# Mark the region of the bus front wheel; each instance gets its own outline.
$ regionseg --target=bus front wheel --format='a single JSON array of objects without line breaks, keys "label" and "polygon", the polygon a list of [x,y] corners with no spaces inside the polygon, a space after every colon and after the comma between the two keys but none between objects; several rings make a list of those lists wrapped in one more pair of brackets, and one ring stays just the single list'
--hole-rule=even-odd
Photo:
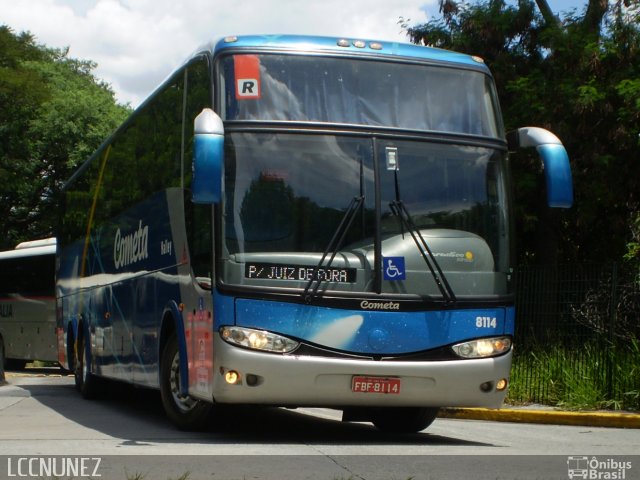
[{"label": "bus front wheel", "polygon": [[171,421],[181,430],[198,430],[204,427],[212,409],[212,404],[192,398],[188,395],[182,394],[180,390],[180,359],[176,335],[172,335],[168,340],[163,351],[161,362],[160,381],[161,398],[165,412]]},{"label": "bus front wheel", "polygon": [[428,427],[434,421],[438,414],[439,408],[435,407],[428,408],[420,407],[398,407],[394,408],[381,408],[375,409],[371,414],[371,421],[380,431],[391,433],[413,433],[418,432]]}]

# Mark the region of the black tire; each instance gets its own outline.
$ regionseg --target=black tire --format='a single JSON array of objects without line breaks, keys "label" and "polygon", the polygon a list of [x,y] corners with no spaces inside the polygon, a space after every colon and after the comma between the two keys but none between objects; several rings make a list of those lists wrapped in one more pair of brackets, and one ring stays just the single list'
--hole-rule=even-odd
[{"label": "black tire", "polygon": [[25,369],[26,365],[28,362],[26,360],[16,359],[5,359],[5,369],[7,370],[11,370],[20,371]]},{"label": "black tire", "polygon": [[2,337],[0,337],[0,384],[4,382],[5,380],[5,362],[4,345]]},{"label": "black tire", "polygon": [[74,375],[76,388],[82,395],[86,399],[94,399],[98,396],[99,390],[98,385],[99,379],[92,374],[88,367],[88,361],[90,353],[88,344],[85,339],[84,335],[80,334],[76,347],[74,350]]},{"label": "black tire", "polygon": [[202,430],[207,424],[213,405],[180,393],[180,371],[179,367],[180,361],[177,339],[174,333],[168,340],[162,353],[160,371],[160,387],[162,403],[167,416],[180,430]]},{"label": "black tire", "polygon": [[418,407],[400,407],[396,408],[380,408],[374,409],[371,415],[371,421],[379,430],[389,433],[413,433],[418,432],[426,428],[433,423],[439,412],[439,408],[435,407],[428,408]]}]

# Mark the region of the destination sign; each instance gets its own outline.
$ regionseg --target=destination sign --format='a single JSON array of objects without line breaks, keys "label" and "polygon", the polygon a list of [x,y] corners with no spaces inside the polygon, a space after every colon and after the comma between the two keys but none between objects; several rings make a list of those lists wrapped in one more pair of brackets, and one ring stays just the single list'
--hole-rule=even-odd
[{"label": "destination sign", "polygon": [[308,265],[295,265],[264,263],[247,263],[245,266],[245,278],[256,279],[282,280],[299,281],[307,281],[314,280],[322,282],[343,283],[354,283],[356,280],[356,268],[337,268],[331,267],[327,268]]}]

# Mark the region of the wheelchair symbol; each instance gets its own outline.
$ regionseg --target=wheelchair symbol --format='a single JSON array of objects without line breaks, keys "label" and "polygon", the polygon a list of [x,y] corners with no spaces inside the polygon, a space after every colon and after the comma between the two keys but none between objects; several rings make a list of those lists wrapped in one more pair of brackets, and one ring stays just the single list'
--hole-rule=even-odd
[{"label": "wheelchair symbol", "polygon": [[390,259],[387,266],[386,270],[386,274],[388,278],[394,278],[400,275],[401,275],[401,273],[397,266],[396,267]]},{"label": "wheelchair symbol", "polygon": [[404,257],[386,257],[383,259],[384,273],[384,279],[389,281],[406,280],[405,264]]}]

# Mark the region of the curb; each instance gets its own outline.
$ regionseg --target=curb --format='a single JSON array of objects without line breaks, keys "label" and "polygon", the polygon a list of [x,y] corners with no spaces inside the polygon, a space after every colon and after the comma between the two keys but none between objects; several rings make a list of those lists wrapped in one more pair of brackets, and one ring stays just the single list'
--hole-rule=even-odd
[{"label": "curb", "polygon": [[640,428],[640,414],[630,413],[586,412],[574,412],[550,410],[522,409],[503,409],[495,410],[480,408],[445,408],[440,411],[439,418],[464,419],[523,423],[531,423],[563,425],[620,428]]}]

